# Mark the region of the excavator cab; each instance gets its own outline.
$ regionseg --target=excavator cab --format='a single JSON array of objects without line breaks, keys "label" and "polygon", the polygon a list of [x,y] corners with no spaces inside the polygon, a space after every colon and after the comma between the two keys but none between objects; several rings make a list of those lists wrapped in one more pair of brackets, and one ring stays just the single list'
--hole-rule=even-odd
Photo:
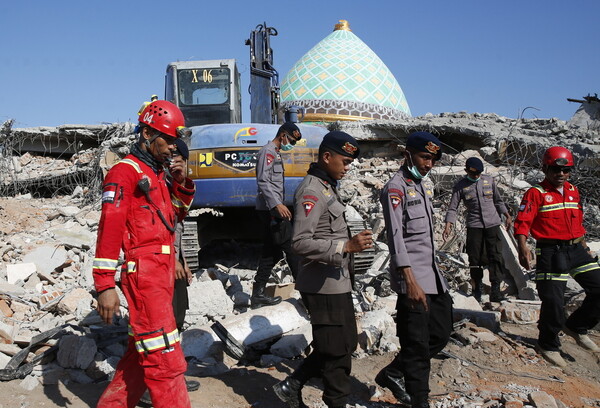
[{"label": "excavator cab", "polygon": [[240,74],[234,59],[218,60],[171,62],[167,67],[165,79],[165,99],[177,105],[183,113],[186,119],[186,126],[190,127],[209,124],[230,123],[241,123],[241,105]]}]

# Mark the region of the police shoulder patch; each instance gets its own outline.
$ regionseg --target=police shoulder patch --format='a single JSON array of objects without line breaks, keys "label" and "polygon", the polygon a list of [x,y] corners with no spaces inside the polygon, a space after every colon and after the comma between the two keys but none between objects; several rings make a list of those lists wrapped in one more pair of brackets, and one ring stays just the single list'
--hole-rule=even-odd
[{"label": "police shoulder patch", "polygon": [[267,166],[270,166],[274,160],[275,157],[272,154],[268,153],[266,155],[266,162]]},{"label": "police shoulder patch", "polygon": [[316,203],[313,201],[309,200],[305,200],[302,204],[305,214],[305,216],[309,217],[308,216],[314,207]]}]

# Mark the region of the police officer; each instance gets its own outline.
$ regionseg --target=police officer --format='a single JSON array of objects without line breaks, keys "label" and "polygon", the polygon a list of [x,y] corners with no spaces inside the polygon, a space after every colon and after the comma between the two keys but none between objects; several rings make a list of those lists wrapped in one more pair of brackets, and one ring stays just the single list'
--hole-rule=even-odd
[{"label": "police officer", "polygon": [[168,187],[164,165],[171,157],[185,120],[180,110],[170,102],[157,100],[145,106],[139,117],[140,141],[133,145],[130,154],[110,169],[104,181],[102,197],[102,209],[93,268],[95,288],[98,293],[98,313],[108,325],[119,311],[119,303],[114,276],[119,262],[120,251],[124,251],[125,261],[121,270],[121,287],[128,304],[131,332],[127,351],[118,364],[114,377],[100,398],[97,406],[101,408],[132,407],[148,387],[154,408],[191,407],[184,377],[187,366],[182,350],[172,308],[174,281],[174,227],[177,215],[187,212],[193,197],[194,185],[179,165],[171,168],[172,182]]},{"label": "police officer", "polygon": [[453,192],[446,216],[446,222],[442,237],[447,241],[456,220],[458,207],[461,201],[466,205],[467,211],[466,219],[467,227],[466,248],[471,269],[471,277],[473,281],[473,296],[481,303],[483,272],[483,266],[488,260],[491,286],[490,301],[498,302],[503,298],[499,287],[503,276],[501,253],[500,227],[501,223],[500,215],[504,215],[506,219],[505,223],[507,230],[513,221],[498,191],[495,181],[491,176],[483,174],[484,166],[482,161],[476,157],[470,157],[466,162],[465,170],[467,175],[456,183],[453,188]]},{"label": "police officer", "polygon": [[390,389],[398,400],[413,407],[428,407],[430,359],[443,349],[448,341],[452,326],[452,301],[448,291],[448,284],[435,262],[433,215],[433,186],[428,177],[429,171],[441,157],[441,142],[429,132],[415,132],[408,136],[404,156],[405,160],[400,169],[384,187],[380,197],[383,210],[391,258],[390,272],[392,288],[398,293],[396,322],[401,351],[392,362],[378,373],[375,379],[377,384]]},{"label": "police officer", "polygon": [[290,151],[302,137],[299,128],[292,122],[285,122],[279,129],[274,139],[260,149],[257,156],[256,172],[258,191],[256,202],[256,211],[261,227],[261,233],[263,245],[251,297],[251,308],[255,309],[264,306],[277,304],[281,302],[281,296],[271,297],[265,295],[264,291],[273,267],[283,258],[283,253],[294,277],[296,276],[297,262],[295,255],[291,252],[292,213],[284,203],[284,166],[280,151]]},{"label": "police officer", "polygon": [[350,267],[351,254],[365,250],[373,245],[372,232],[366,229],[351,238],[345,218],[345,206],[341,201],[337,190],[338,182],[347,172],[354,159],[358,157],[360,151],[356,140],[344,132],[334,131],[325,135],[319,149],[318,163],[312,163],[306,176],[295,192],[294,203],[295,220],[292,247],[300,257],[299,269],[296,286],[310,315],[313,335],[313,351],[292,375],[274,386],[275,393],[292,408],[306,407],[302,401],[301,388],[311,377],[322,377],[324,387],[323,400],[328,407],[344,407],[350,390],[351,355],[357,345],[357,330],[351,293],[352,289],[352,271]]},{"label": "police officer", "polygon": [[[541,183],[529,189],[524,195],[514,225],[521,265],[528,270],[531,268],[531,256],[526,241],[530,233],[536,240],[536,284],[539,296],[542,302],[538,324],[538,348],[543,357],[552,364],[559,366],[567,366],[560,353],[560,341],[558,335],[561,330],[574,338],[579,345],[593,352],[599,352],[600,348],[587,336],[587,331],[600,322],[600,269],[597,262],[591,255],[584,239],[585,231],[583,224],[583,209],[578,189],[568,181],[574,165],[572,153],[564,147],[554,146],[545,151],[542,161],[542,167],[545,177]],[[564,293],[569,275],[575,279],[585,290],[586,296],[580,307],[565,320],[564,301]]]}]

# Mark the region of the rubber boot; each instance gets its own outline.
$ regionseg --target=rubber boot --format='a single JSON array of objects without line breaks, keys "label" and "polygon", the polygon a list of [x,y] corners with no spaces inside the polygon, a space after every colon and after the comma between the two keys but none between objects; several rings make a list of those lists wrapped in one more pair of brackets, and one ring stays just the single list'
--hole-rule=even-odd
[{"label": "rubber boot", "polygon": [[264,294],[265,285],[260,285],[255,283],[253,287],[251,298],[251,308],[256,309],[265,306],[278,305],[282,300],[281,296],[269,297]]}]

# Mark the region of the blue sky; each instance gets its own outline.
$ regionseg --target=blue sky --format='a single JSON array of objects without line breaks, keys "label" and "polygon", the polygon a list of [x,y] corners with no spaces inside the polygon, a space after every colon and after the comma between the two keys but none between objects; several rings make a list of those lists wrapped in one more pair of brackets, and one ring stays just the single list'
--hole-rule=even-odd
[{"label": "blue sky", "polygon": [[[338,19],[348,20],[354,33],[375,51],[393,73],[403,89],[414,116],[444,112],[492,112],[515,119],[526,106],[525,117],[557,117],[567,121],[579,106],[565,100],[600,92],[600,36],[597,31],[600,4],[597,0],[547,1],[403,1],[309,0],[294,2],[265,0],[258,2],[236,0],[204,2],[160,1],[69,1],[6,1],[0,8],[0,121],[15,119],[14,127],[53,126],[64,124],[93,124],[134,121],[140,104],[154,93],[164,97],[164,72],[169,61],[236,58],[241,72],[244,91],[249,83],[249,49],[244,43],[255,26],[264,22],[278,30],[279,36],[272,38],[275,66],[283,77],[300,57],[331,32]],[[249,121],[249,95],[243,91],[244,120]]]}]

